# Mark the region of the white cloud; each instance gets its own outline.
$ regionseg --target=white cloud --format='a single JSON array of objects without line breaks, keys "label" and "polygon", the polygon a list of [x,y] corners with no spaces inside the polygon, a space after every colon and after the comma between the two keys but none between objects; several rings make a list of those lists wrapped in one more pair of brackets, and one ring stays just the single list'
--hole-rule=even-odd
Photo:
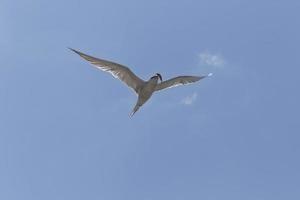
[{"label": "white cloud", "polygon": [[200,63],[203,64],[214,67],[221,67],[225,65],[225,61],[221,55],[217,54],[213,54],[206,51],[207,52],[205,52],[198,54],[199,60],[200,58]]},{"label": "white cloud", "polygon": [[185,105],[189,105],[193,104],[196,100],[198,95],[195,91],[192,95],[185,97],[182,101],[183,104]]}]

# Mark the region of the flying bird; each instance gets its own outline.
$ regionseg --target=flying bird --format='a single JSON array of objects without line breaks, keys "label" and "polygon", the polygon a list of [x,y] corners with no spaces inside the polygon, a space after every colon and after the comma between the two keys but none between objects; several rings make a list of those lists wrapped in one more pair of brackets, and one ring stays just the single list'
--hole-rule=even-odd
[{"label": "flying bird", "polygon": [[115,78],[119,79],[123,82],[129,87],[134,90],[138,97],[137,102],[130,115],[133,116],[146,101],[151,97],[154,92],[169,88],[176,87],[176,86],[190,84],[199,81],[199,80],[212,75],[212,73],[204,76],[178,76],[165,81],[162,80],[161,74],[157,73],[153,76],[147,81],[143,80],[134,74],[129,68],[125,66],[111,61],[105,60],[88,55],[74,49],[68,48],[77,54],[97,68],[103,71],[108,72],[114,76]]}]

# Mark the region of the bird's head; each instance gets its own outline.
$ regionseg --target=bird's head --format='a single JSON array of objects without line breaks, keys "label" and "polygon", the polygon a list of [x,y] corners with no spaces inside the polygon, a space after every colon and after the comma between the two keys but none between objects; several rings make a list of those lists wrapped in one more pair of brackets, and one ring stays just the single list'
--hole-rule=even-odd
[{"label": "bird's head", "polygon": [[162,76],[158,73],[155,74],[155,75],[151,77],[151,79],[158,78],[161,82],[162,80]]},{"label": "bird's head", "polygon": [[162,76],[158,73],[156,73],[156,75],[160,80],[161,82],[162,80]]}]

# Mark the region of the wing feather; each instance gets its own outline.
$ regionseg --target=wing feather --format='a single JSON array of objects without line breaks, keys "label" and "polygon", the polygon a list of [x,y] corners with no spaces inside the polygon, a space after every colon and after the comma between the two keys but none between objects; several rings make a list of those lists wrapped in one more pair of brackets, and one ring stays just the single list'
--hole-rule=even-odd
[{"label": "wing feather", "polygon": [[128,86],[133,89],[137,94],[139,90],[139,89],[144,83],[144,81],[137,76],[127,67],[117,63],[90,56],[74,49],[70,48],[70,50],[71,50],[93,65],[97,68],[103,71],[110,73],[114,77],[121,80],[122,81]]},{"label": "wing feather", "polygon": [[172,78],[168,80],[162,82],[156,86],[156,91],[157,91],[169,88],[176,87],[181,85],[185,85],[193,83],[199,81],[199,80],[204,78],[208,76],[177,76],[179,77]]}]

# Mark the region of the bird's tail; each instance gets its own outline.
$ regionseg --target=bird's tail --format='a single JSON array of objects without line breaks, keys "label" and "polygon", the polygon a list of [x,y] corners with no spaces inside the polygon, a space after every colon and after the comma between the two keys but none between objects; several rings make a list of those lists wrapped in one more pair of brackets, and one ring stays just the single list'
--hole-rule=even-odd
[{"label": "bird's tail", "polygon": [[139,104],[136,104],[130,115],[131,117],[139,110],[140,106]]}]

